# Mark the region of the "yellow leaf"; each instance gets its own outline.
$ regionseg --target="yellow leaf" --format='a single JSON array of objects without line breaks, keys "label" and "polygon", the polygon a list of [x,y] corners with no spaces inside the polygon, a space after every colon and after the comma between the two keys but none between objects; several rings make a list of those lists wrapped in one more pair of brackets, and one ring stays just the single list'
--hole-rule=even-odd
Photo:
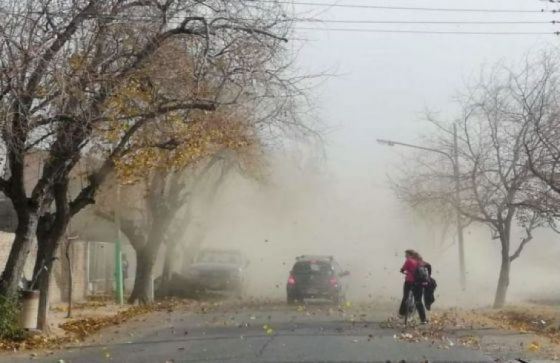
[{"label": "yellow leaf", "polygon": [[531,352],[535,352],[539,351],[541,347],[540,346],[539,342],[535,341],[531,343],[528,348]]}]

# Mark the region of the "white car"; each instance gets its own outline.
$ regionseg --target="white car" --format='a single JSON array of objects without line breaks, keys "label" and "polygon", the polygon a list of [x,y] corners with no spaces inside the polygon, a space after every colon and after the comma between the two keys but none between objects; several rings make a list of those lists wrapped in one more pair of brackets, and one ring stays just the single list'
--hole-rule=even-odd
[{"label": "white car", "polygon": [[206,249],[202,249],[197,255],[193,263],[188,268],[185,274],[187,279],[200,290],[218,292],[231,292],[238,296],[243,294],[245,275],[245,270],[249,262],[242,253],[236,250]]}]

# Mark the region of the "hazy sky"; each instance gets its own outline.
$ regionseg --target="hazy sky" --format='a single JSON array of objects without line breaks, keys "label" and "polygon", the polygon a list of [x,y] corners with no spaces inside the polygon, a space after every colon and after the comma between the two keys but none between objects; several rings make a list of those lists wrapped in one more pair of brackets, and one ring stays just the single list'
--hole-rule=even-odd
[{"label": "hazy sky", "polygon": [[[388,187],[386,175],[392,173],[401,153],[410,152],[405,149],[398,150],[378,145],[376,138],[386,138],[409,142],[418,142],[418,135],[427,130],[422,115],[426,107],[441,112],[441,117],[453,117],[453,97],[467,80],[477,74],[483,65],[490,66],[501,60],[514,63],[521,61],[528,52],[553,48],[560,39],[552,34],[560,25],[545,24],[513,25],[424,25],[301,23],[298,27],[317,27],[319,31],[299,30],[294,37],[307,40],[292,42],[294,48],[301,48],[298,63],[302,71],[310,73],[335,72],[339,75],[326,79],[313,92],[319,117],[331,128],[326,137],[327,166],[318,173],[298,166],[303,158],[298,154],[273,163],[272,186],[259,186],[243,180],[235,180],[226,185],[211,213],[212,226],[205,238],[207,244],[242,246],[253,262],[251,266],[260,275],[258,290],[268,292],[267,286],[283,297],[283,290],[274,286],[283,286],[293,257],[303,253],[333,254],[352,270],[355,296],[373,291],[396,296],[401,293],[399,267],[402,262],[402,250],[412,247],[420,249],[438,269],[439,283],[448,294],[456,284],[458,274],[456,266],[457,252],[453,232],[442,241],[440,226],[419,223],[397,199]],[[332,8],[295,5],[297,12],[320,19],[406,21],[551,21],[559,17],[549,13],[507,13],[431,12],[336,7]],[[477,284],[478,297],[485,302],[491,301],[498,273],[499,245],[490,239],[488,228],[471,226],[466,233],[468,281]],[[389,6],[538,10],[549,5],[538,0],[481,1],[401,0],[338,0],[340,5],[355,4]],[[559,253],[560,246],[554,238],[540,236],[535,237],[541,248],[527,248],[512,277],[512,293],[538,288],[527,276],[543,275],[539,266],[550,266],[540,251]],[[366,29],[505,32],[550,32],[550,35],[498,35],[388,34],[328,31],[324,28],[361,28]],[[334,0],[294,0],[298,2],[329,2]]]},{"label": "hazy sky", "polygon": [[[560,24],[515,24],[471,25],[363,24],[303,23],[298,27],[315,27],[323,30],[317,31],[300,30],[295,34],[297,38],[307,39],[300,53],[301,68],[312,73],[334,70],[339,75],[324,82],[316,91],[319,114],[326,123],[334,128],[327,139],[329,160],[339,177],[375,170],[370,176],[381,176],[380,183],[388,170],[388,156],[395,155],[394,151],[376,144],[375,138],[388,138],[412,142],[426,125],[421,122],[425,107],[442,112],[442,116],[453,115],[453,97],[469,77],[476,75],[483,65],[491,65],[501,60],[515,62],[521,60],[527,52],[555,47],[560,38],[554,35],[456,35],[363,33],[331,31],[326,28],[391,29],[398,30],[540,32],[553,32],[560,29]],[[544,13],[498,13],[442,12],[332,7],[328,8],[315,6],[295,5],[296,11],[307,17],[332,20],[437,21],[544,21],[560,20],[560,14]],[[309,0],[305,2],[412,7],[528,10],[553,9],[554,5],[538,0],[471,0],[467,1],[419,0]]]}]

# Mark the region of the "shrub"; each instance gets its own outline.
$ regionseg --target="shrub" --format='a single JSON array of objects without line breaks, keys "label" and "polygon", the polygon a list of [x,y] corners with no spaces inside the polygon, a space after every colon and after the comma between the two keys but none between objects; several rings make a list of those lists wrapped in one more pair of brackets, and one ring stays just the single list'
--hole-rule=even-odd
[{"label": "shrub", "polygon": [[14,296],[0,296],[0,339],[5,339],[16,340],[24,338],[24,330],[20,326],[19,317],[20,309],[20,305],[17,298]]}]

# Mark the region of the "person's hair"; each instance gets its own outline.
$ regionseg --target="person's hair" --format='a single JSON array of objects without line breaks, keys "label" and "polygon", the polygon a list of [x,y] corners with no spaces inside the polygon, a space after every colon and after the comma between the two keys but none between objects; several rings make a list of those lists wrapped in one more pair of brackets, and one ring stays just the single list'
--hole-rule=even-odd
[{"label": "person's hair", "polygon": [[418,261],[423,261],[423,259],[421,255],[416,251],[411,249],[407,249],[409,250],[405,250],[405,254],[410,256],[414,259]]},{"label": "person's hair", "polygon": [[406,251],[405,249],[405,255],[409,256],[414,257],[419,254],[417,252],[411,249],[407,249]]},{"label": "person's hair", "polygon": [[418,261],[423,261],[423,258],[422,257],[418,252],[414,251],[413,258]]}]

